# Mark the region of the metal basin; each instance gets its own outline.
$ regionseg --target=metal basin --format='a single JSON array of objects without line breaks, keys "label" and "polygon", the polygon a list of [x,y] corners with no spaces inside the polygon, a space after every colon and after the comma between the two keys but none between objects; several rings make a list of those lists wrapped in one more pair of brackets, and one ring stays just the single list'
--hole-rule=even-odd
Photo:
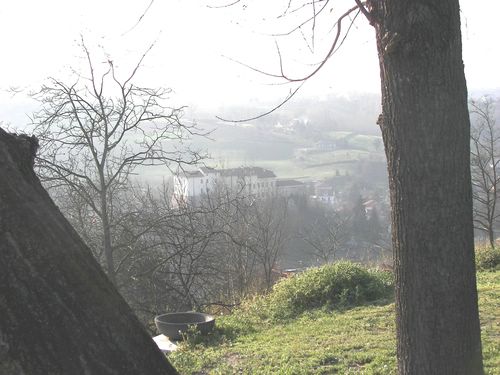
[{"label": "metal basin", "polygon": [[179,312],[175,313],[169,313],[156,316],[154,320],[158,331],[172,340],[178,340],[182,339],[182,335],[186,333],[190,327],[193,327],[202,334],[205,335],[213,330],[215,323],[215,318],[212,316],[207,314],[196,312]]}]

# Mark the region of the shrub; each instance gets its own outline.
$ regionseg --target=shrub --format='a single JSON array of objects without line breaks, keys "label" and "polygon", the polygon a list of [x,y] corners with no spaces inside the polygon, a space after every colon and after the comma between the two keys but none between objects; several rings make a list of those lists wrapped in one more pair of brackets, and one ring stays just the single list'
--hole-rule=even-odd
[{"label": "shrub", "polygon": [[476,256],[475,254],[476,262],[476,268],[479,270],[496,270],[500,269],[500,248],[492,248],[486,245],[487,246],[480,246],[476,248]]},{"label": "shrub", "polygon": [[389,296],[392,290],[392,275],[378,271],[370,271],[359,265],[349,262],[343,261],[316,268],[312,268],[291,278],[282,280],[275,285],[271,293],[257,303],[262,315],[265,311],[272,320],[279,320],[292,318],[309,309],[324,308],[330,309],[351,307],[370,302]]}]

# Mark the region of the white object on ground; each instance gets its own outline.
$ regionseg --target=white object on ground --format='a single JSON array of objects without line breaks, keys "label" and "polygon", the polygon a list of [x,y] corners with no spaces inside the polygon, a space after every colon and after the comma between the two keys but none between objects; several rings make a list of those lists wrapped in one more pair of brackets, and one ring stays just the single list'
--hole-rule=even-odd
[{"label": "white object on ground", "polygon": [[162,334],[154,337],[153,338],[158,347],[162,352],[167,353],[174,351],[177,349],[177,345],[173,342],[169,340],[169,338]]}]

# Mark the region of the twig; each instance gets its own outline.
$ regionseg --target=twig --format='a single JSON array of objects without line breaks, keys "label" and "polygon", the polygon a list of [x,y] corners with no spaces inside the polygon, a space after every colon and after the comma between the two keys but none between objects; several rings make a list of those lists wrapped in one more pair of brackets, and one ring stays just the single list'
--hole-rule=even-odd
[{"label": "twig", "polygon": [[232,6],[240,2],[242,0],[236,0],[232,2],[227,4],[221,5],[207,5],[207,7],[213,9],[224,8]]},{"label": "twig", "polygon": [[256,116],[244,119],[237,119],[239,120],[231,119],[227,119],[217,116],[215,117],[218,119],[225,122],[241,123],[244,122],[253,121],[259,119],[268,115],[272,113],[280,108],[290,100],[291,100],[296,93],[301,89],[305,82],[302,82],[295,90],[291,91],[287,97],[279,104],[266,112]]},{"label": "twig", "polygon": [[124,36],[138,26],[139,24],[142,20],[153,4],[155,0],[151,0],[149,4],[145,10],[141,15],[135,24],[128,30],[124,32],[121,36]]}]

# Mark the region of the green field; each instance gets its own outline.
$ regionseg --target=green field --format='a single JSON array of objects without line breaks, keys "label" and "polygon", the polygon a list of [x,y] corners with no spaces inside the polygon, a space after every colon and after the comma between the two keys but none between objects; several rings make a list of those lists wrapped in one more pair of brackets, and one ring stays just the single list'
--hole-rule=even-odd
[{"label": "green field", "polygon": [[[209,343],[198,343],[194,340],[181,346],[179,351],[170,354],[169,358],[182,374],[348,374],[352,373],[373,374],[396,374],[394,310],[394,303],[379,303],[378,305],[364,306],[342,311],[330,311],[319,310],[307,311],[296,318],[283,323],[272,322],[268,319],[252,321],[242,328],[243,323],[233,316],[219,317],[217,323],[219,328]],[[500,364],[500,271],[494,272],[479,272],[478,283],[484,361],[486,374],[499,374]]]},{"label": "green field", "polygon": [[[208,153],[208,158],[204,160],[206,165],[217,168],[234,168],[244,166],[259,166],[274,171],[278,178],[290,178],[321,179],[341,175],[357,175],[356,166],[360,161],[385,162],[385,157],[381,145],[381,138],[377,136],[356,134],[351,132],[339,131],[332,131],[324,134],[324,140],[344,140],[343,146],[333,151],[320,151],[314,150],[315,141],[292,134],[282,134],[253,127],[242,127],[222,125],[205,138],[199,137],[184,143],[193,149]],[[170,171],[164,166],[140,168],[139,175],[154,184],[161,183],[163,178],[170,175]],[[310,149],[301,155],[299,149]],[[376,147],[378,141],[380,145]]]},{"label": "green field", "polygon": [[213,135],[214,140],[203,142],[211,157],[207,164],[218,167],[232,168],[247,165],[260,166],[274,171],[279,178],[302,178],[319,179],[331,177],[336,175],[355,174],[354,166],[359,161],[367,160],[385,162],[380,136],[363,135],[342,131],[329,132],[324,134],[324,140],[345,140],[345,146],[333,151],[311,151],[298,155],[297,149],[310,149],[314,147],[314,142],[296,135],[282,134],[267,132],[252,127],[238,128],[227,126],[215,131]]}]

